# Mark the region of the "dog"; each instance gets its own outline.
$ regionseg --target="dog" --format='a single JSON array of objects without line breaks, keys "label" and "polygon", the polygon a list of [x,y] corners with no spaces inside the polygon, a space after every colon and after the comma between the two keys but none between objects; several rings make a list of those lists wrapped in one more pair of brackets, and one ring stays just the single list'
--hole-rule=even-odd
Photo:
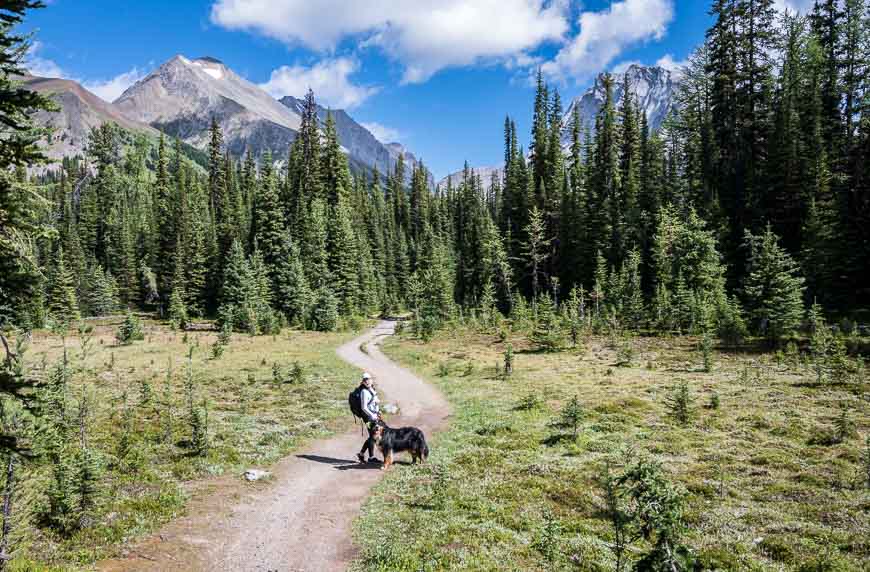
[{"label": "dog", "polygon": [[424,434],[420,429],[413,427],[406,427],[394,429],[381,422],[375,429],[373,437],[375,444],[380,450],[384,459],[383,470],[388,470],[393,463],[393,454],[408,451],[411,455],[413,463],[422,463],[428,458],[429,450]]}]

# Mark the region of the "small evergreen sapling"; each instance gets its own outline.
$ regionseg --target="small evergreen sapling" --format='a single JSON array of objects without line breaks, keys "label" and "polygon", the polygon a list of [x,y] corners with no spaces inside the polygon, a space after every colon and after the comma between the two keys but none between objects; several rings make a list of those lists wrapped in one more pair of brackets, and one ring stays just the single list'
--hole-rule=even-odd
[{"label": "small evergreen sapling", "polygon": [[862,457],[862,461],[865,479],[866,479],[865,483],[867,488],[870,489],[870,434],[868,434],[865,441],[865,445]]},{"label": "small evergreen sapling", "polygon": [[681,425],[686,425],[689,421],[691,417],[691,412],[692,398],[687,381],[683,380],[672,390],[672,394],[666,397],[665,403],[671,414]]},{"label": "small evergreen sapling", "polygon": [[161,437],[164,444],[172,442],[173,428],[173,414],[174,400],[172,392],[172,362],[170,358],[168,363],[167,372],[165,377],[160,399],[160,405],[161,409],[160,414]]},{"label": "small evergreen sapling", "polygon": [[843,443],[855,435],[855,425],[849,414],[849,409],[846,403],[840,403],[840,413],[834,420],[834,437],[833,441],[836,443]]},{"label": "small evergreen sapling", "polygon": [[[686,529],[683,511],[685,493],[683,489],[670,483],[658,462],[642,458],[629,461],[624,469],[617,473],[608,465],[602,479],[605,495],[607,514],[614,534],[611,546],[616,561],[615,570],[621,572],[630,568],[636,570],[673,572],[693,569],[693,556],[681,541]],[[634,546],[639,540],[645,540],[649,548],[644,550]],[[637,554],[638,558],[633,561],[632,554]],[[625,456],[629,457],[633,454],[629,452]]]},{"label": "small evergreen sapling", "polygon": [[187,327],[189,319],[188,314],[184,291],[180,285],[176,285],[173,289],[170,297],[169,306],[169,313],[170,325],[173,330],[179,329],[184,331]]},{"label": "small evergreen sapling", "polygon": [[116,340],[121,345],[130,345],[135,341],[139,341],[144,340],[144,334],[141,323],[137,317],[132,312],[128,312],[124,321],[116,333]]},{"label": "small evergreen sapling", "polygon": [[504,364],[503,371],[505,377],[509,377],[513,374],[514,368],[514,352],[512,344],[508,343],[505,349],[504,354]]},{"label": "small evergreen sapling", "polygon": [[701,336],[698,345],[700,351],[702,356],[703,368],[703,372],[711,372],[713,368],[713,337],[709,331],[705,331]]},{"label": "small evergreen sapling", "polygon": [[193,452],[199,456],[203,456],[207,455],[209,447],[208,434],[208,409],[206,400],[202,398],[201,403],[197,404],[196,399],[196,388],[195,379],[193,371],[193,348],[190,348],[188,355],[188,360],[185,378],[185,388],[188,411],[188,424],[190,428],[190,446]]},{"label": "small evergreen sapling", "polygon": [[558,419],[552,423],[552,426],[563,431],[570,431],[570,435],[573,441],[576,441],[579,433],[579,428],[585,414],[577,396],[573,396],[563,408],[560,413]]},{"label": "small evergreen sapling", "polygon": [[540,528],[532,545],[537,550],[541,553],[548,562],[553,562],[559,557],[559,544],[563,530],[562,526],[552,513],[548,511],[544,517],[544,523]]},{"label": "small evergreen sapling", "polygon": [[547,352],[553,352],[558,350],[562,343],[562,331],[559,317],[554,310],[552,301],[548,294],[543,294],[540,298],[537,304],[535,322],[533,330],[530,336],[530,341],[536,345],[540,350]]},{"label": "small evergreen sapling", "polygon": [[294,361],[293,365],[290,372],[289,378],[289,382],[292,384],[301,385],[305,380],[305,374],[303,366],[297,361]]}]

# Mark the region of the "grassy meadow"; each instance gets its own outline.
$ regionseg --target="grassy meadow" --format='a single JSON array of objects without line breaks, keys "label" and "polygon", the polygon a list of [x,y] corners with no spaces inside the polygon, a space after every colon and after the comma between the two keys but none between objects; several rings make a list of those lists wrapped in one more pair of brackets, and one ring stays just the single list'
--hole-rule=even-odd
[{"label": "grassy meadow", "polygon": [[[615,343],[606,337],[584,336],[577,348],[551,353],[537,352],[520,333],[494,335],[456,326],[423,343],[409,334],[386,341],[386,353],[440,388],[455,408],[447,430],[433,439],[431,462],[422,467],[398,466],[378,487],[356,529],[363,551],[357,568],[367,571],[468,570],[615,570],[614,535],[604,484],[606,471],[616,472],[639,458],[657,461],[667,481],[682,495],[683,541],[694,557],[695,570],[854,571],[870,569],[870,420],[867,378],[816,385],[813,371],[797,355],[713,350],[711,371],[706,371],[697,338],[633,338]],[[557,422],[575,396],[579,407],[577,428]],[[514,349],[514,373],[507,378],[500,372],[507,343]],[[635,560],[649,545],[642,537],[628,546],[629,560]],[[684,381],[687,399],[675,399]]]},{"label": "grassy meadow", "polygon": [[[189,500],[199,494],[207,494],[212,477],[239,479],[246,468],[267,466],[311,439],[325,436],[347,419],[346,391],[355,383],[356,371],[335,356],[335,348],[355,335],[354,331],[328,334],[285,330],[274,336],[233,335],[220,358],[213,358],[212,349],[218,334],[211,331],[176,332],[156,322],[144,321],[144,340],[120,346],[114,338],[123,317],[93,322],[90,336],[71,334],[65,339],[44,331],[35,332],[26,354],[27,369],[47,382],[63,361],[64,343],[68,362],[66,387],[60,392],[70,450],[79,446],[82,426],[95,460],[96,484],[93,503],[79,520],[67,529],[45,522],[50,492],[56,481],[53,465],[46,460],[20,464],[15,502],[11,570],[89,570],[95,561],[124,552],[125,545],[183,512]],[[197,454],[191,447],[190,394],[204,415],[207,432],[207,450]],[[83,401],[86,405],[84,423],[80,422]]]}]

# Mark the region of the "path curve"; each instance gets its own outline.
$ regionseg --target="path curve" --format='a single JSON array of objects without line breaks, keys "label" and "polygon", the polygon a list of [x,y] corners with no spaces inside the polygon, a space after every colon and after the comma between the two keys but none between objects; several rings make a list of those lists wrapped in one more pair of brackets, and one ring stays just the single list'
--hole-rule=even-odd
[{"label": "path curve", "polygon": [[[227,494],[206,495],[193,503],[187,516],[174,520],[131,550],[126,558],[101,563],[98,569],[105,572],[128,571],[255,571],[259,572],[338,571],[346,569],[357,553],[351,539],[351,525],[369,491],[383,475],[376,465],[359,465],[354,458],[362,442],[358,426],[353,430],[312,444],[274,465],[272,482],[264,488],[240,485],[237,477],[227,478],[225,485],[231,494],[238,493],[231,506],[214,506],[226,502]],[[449,413],[448,403],[438,391],[384,356],[379,347],[381,339],[394,333],[395,322],[385,321],[338,349],[337,354],[344,360],[371,373],[384,401],[397,402],[400,408],[400,417],[391,419],[391,425],[417,425],[428,435],[442,426]]]}]

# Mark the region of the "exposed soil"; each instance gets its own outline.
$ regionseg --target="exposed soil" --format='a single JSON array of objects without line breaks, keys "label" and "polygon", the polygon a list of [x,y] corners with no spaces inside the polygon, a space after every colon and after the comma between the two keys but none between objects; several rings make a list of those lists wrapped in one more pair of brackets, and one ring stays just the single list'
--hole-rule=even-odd
[{"label": "exposed soil", "polygon": [[[271,468],[273,478],[267,483],[245,483],[236,475],[206,481],[207,492],[196,495],[186,516],[176,519],[129,550],[124,558],[103,562],[97,569],[104,571],[276,571],[344,571],[357,553],[351,538],[351,522],[358,513],[367,493],[383,474],[378,464],[360,465],[355,457],[364,439],[357,424],[355,429],[329,439],[315,442]],[[381,339],[393,333],[394,322],[384,321],[373,329],[339,348],[337,352],[342,359],[371,373],[384,401],[395,402],[400,406],[400,414],[389,421],[392,426],[418,426],[428,435],[442,426],[449,413],[447,402],[438,391],[384,356],[378,346]],[[390,470],[403,470],[400,465]]]}]

